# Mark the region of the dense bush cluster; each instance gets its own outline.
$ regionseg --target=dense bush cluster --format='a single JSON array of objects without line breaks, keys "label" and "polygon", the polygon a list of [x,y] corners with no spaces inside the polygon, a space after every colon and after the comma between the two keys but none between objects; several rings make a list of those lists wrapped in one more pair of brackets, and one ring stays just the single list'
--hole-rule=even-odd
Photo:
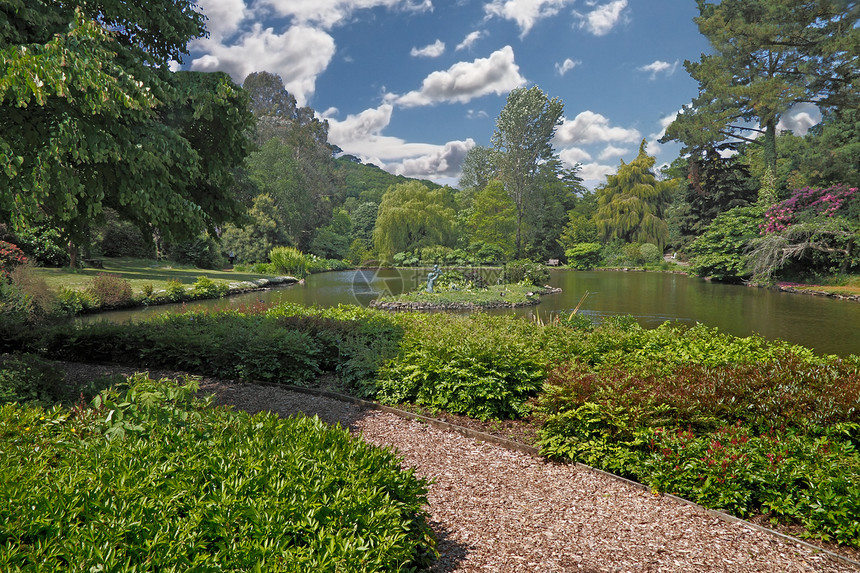
[{"label": "dense bush cluster", "polygon": [[370,446],[350,436],[346,430],[325,425],[317,418],[281,419],[271,414],[250,415],[218,408],[195,398],[196,385],[149,380],[145,375],[136,375],[125,389],[107,391],[94,399],[92,407],[44,409],[13,404],[0,407],[0,497],[7,501],[0,506],[0,566],[3,571],[64,571],[72,564],[87,564],[108,571],[282,571],[291,572],[348,570],[357,572],[410,571],[426,565],[435,553],[435,542],[425,520],[426,482],[401,469],[400,462],[391,452]]}]

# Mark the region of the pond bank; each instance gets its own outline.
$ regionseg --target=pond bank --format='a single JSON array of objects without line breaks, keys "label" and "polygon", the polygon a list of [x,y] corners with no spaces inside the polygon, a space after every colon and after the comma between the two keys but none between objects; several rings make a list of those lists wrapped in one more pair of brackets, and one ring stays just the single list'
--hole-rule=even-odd
[{"label": "pond bank", "polygon": [[[408,295],[402,295],[394,300],[386,298],[374,299],[368,304],[372,308],[396,312],[403,311],[465,311],[527,307],[538,305],[542,295],[561,293],[563,289],[548,286],[542,287],[529,287],[523,288],[518,285],[507,285],[506,289],[501,290],[496,298],[487,299],[488,293],[481,291],[474,293],[466,291],[448,291],[437,293],[412,293]],[[507,292],[511,292],[513,301],[503,298]],[[474,300],[470,300],[470,294],[474,294]],[[417,300],[410,300],[414,296]]]}]

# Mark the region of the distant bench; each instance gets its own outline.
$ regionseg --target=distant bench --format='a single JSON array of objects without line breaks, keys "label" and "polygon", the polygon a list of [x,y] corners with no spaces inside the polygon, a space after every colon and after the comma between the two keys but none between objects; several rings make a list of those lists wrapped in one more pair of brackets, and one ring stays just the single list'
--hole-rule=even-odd
[{"label": "distant bench", "polygon": [[102,269],[104,268],[103,261],[100,259],[85,258],[84,263],[88,266],[92,268],[97,268]]},{"label": "distant bench", "polygon": [[559,266],[559,259],[549,259],[547,262],[547,266]]}]

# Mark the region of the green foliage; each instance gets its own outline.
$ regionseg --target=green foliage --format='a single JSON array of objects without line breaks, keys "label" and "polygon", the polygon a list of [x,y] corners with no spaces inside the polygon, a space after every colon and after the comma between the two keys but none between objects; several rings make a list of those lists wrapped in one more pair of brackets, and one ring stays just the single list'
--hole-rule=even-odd
[{"label": "green foliage", "polygon": [[307,274],[308,258],[304,253],[293,247],[276,247],[269,252],[269,258],[277,273],[284,274],[300,278],[304,278]]},{"label": "green foliage", "polygon": [[400,468],[400,460],[388,451],[365,444],[342,429],[325,425],[317,418],[281,418],[271,414],[250,415],[214,407],[195,398],[196,384],[176,385],[168,381],[154,382],[139,374],[129,380],[129,388],[109,391],[94,399],[93,408],[47,410],[6,406],[0,409],[0,433],[4,455],[0,461],[0,495],[11,502],[0,507],[0,566],[5,570],[60,571],[70,563],[98,563],[109,570],[204,570],[208,571],[277,570],[290,572],[347,570],[359,572],[406,571],[426,566],[435,552],[435,543],[425,517],[427,482]]},{"label": "green foliage", "polygon": [[88,289],[82,290],[63,288],[57,296],[58,311],[62,314],[70,316],[74,316],[95,308],[99,307],[99,302],[95,297]]},{"label": "green foliage", "polygon": [[18,230],[15,234],[15,239],[20,247],[28,254],[32,261],[39,266],[50,267],[60,267],[69,264],[69,255],[67,243],[58,231],[43,225],[36,225],[31,227]]},{"label": "green foliage", "polygon": [[701,276],[711,276],[719,280],[734,281],[749,276],[748,261],[748,253],[751,247],[751,240],[759,236],[759,226],[763,221],[763,210],[757,206],[734,208],[716,217],[703,234],[689,245],[687,250],[690,260],[690,270],[695,274]]},{"label": "green foliage", "polygon": [[226,261],[221,253],[221,247],[214,239],[208,236],[202,235],[187,241],[171,244],[169,250],[169,257],[173,260],[181,264],[189,264],[201,269],[222,269],[226,265]]},{"label": "green foliage", "polygon": [[97,301],[100,306],[109,308],[125,306],[132,302],[132,290],[131,283],[127,280],[115,274],[105,273],[98,273],[93,279],[91,284],[88,288],[88,293]]},{"label": "green foliage", "polygon": [[657,246],[652,243],[645,243],[639,246],[639,254],[643,262],[647,264],[659,263],[662,258],[662,251]]},{"label": "green foliage", "polygon": [[394,404],[408,401],[480,419],[517,418],[529,413],[527,401],[538,392],[544,377],[544,362],[529,351],[530,338],[522,335],[531,328],[529,323],[510,317],[491,317],[481,314],[465,317],[432,314],[403,317],[405,332],[398,355],[387,362],[379,375],[379,399],[385,403]]},{"label": "green foliage", "polygon": [[228,224],[222,234],[222,251],[228,254],[232,253],[236,263],[254,263],[266,261],[269,253],[275,247],[288,244],[289,240],[279,224],[279,214],[274,200],[270,195],[262,194],[254,198],[253,205],[248,213],[248,219],[243,228]]},{"label": "green foliage", "polygon": [[616,174],[608,176],[606,184],[597,190],[598,208],[595,218],[599,231],[605,241],[620,239],[626,242],[653,242],[662,250],[668,239],[668,228],[664,219],[664,210],[670,198],[674,181],[657,181],[652,169],[656,161],[654,157],[647,155],[645,149],[647,141],[643,139],[638,156],[629,165],[622,162]]},{"label": "green foliage", "polygon": [[192,298],[203,298],[205,299],[220,298],[226,295],[229,291],[229,286],[224,283],[217,283],[205,275],[200,275],[190,289]]},{"label": "green foliage", "polygon": [[4,357],[0,357],[0,406],[12,402],[29,403],[45,405],[51,405],[70,398],[69,389],[65,382],[63,369],[47,362],[36,355],[28,354],[18,354]]},{"label": "green foliage", "polygon": [[137,226],[126,220],[121,220],[113,210],[106,210],[106,220],[99,230],[95,245],[100,255],[108,257],[124,257],[122,256],[145,258],[153,258],[154,252],[153,240],[148,240]]},{"label": "green foliage", "polygon": [[566,250],[578,244],[585,243],[594,243],[598,242],[599,235],[596,223],[591,218],[587,218],[581,214],[571,210],[568,214],[568,221],[561,234],[558,243]]},{"label": "green foliage", "polygon": [[549,281],[550,277],[549,271],[545,265],[525,259],[508,262],[505,266],[505,282],[511,284],[524,283],[537,286],[543,286]]},{"label": "green foliage", "polygon": [[166,285],[165,294],[168,299],[173,302],[179,302],[187,297],[187,290],[183,283],[177,279],[169,279]]},{"label": "green foliage", "polygon": [[516,208],[499,180],[491,180],[489,184],[474,195],[472,211],[467,223],[471,231],[471,241],[498,248],[506,258],[513,257],[515,250],[515,232],[517,227]]},{"label": "green foliage", "polygon": [[580,243],[572,245],[564,251],[569,267],[580,270],[587,270],[595,267],[599,265],[601,258],[601,245],[598,243]]},{"label": "green foliage", "polygon": [[389,188],[383,197],[380,206],[373,235],[376,249],[384,260],[390,261],[396,253],[434,245],[453,246],[456,240],[455,219],[455,204],[453,196],[448,188],[432,189],[414,181]]}]

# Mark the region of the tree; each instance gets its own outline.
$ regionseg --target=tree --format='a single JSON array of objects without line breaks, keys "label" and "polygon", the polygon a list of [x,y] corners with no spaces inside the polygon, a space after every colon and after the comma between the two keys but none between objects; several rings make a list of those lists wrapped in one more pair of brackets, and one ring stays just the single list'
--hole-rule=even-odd
[{"label": "tree", "polygon": [[554,152],[551,142],[557,126],[561,123],[563,104],[558,98],[551,99],[535,85],[531,88],[518,88],[511,91],[497,121],[492,140],[497,157],[498,174],[516,208],[517,220],[515,246],[516,256],[521,257],[523,250],[523,221],[530,202],[541,164],[554,158]]},{"label": "tree", "polygon": [[759,226],[762,220],[763,210],[759,205],[737,207],[718,215],[701,236],[692,242],[687,251],[690,257],[690,268],[693,273],[700,276],[710,276],[718,280],[737,282],[750,275],[749,262],[749,253],[752,243],[759,235]]},{"label": "tree", "polygon": [[449,188],[443,188],[432,190],[417,181],[413,181],[391,187],[383,196],[374,231],[374,242],[380,257],[387,261],[391,261],[394,254],[428,246],[439,245],[453,247],[457,237],[454,223],[456,214],[454,198]]},{"label": "tree", "polygon": [[598,210],[595,216],[595,221],[604,241],[619,239],[629,243],[640,242],[650,242],[662,249],[668,239],[668,227],[663,218],[663,211],[671,196],[674,181],[658,181],[652,170],[656,160],[644,152],[647,142],[644,138],[641,143],[638,156],[630,163],[626,164],[622,161],[617,173],[607,177],[607,183],[597,189],[598,201]]},{"label": "tree", "polygon": [[233,256],[236,262],[245,263],[267,262],[269,252],[275,247],[289,245],[289,239],[283,231],[277,207],[272,197],[266,194],[261,194],[254,199],[252,208],[248,212],[248,219],[243,227],[237,227],[233,225],[226,225],[221,237],[224,251]]},{"label": "tree", "polygon": [[513,203],[505,191],[503,184],[497,180],[493,180],[474,196],[471,214],[467,223],[471,232],[471,243],[480,243],[498,248],[506,258],[510,258],[514,255],[515,246],[513,237],[516,229],[516,209]]},{"label": "tree", "polygon": [[[824,109],[855,109],[860,101],[860,68],[858,58],[860,3],[847,0],[723,0],[717,3],[697,0],[700,16],[694,19],[701,33],[708,38],[714,54],[702,55],[699,62],[685,61],[685,68],[699,83],[699,96],[677,116],[661,141],[679,140],[685,144],[684,153],[732,138],[763,146],[765,163],[775,174],[777,170],[776,127],[780,118],[793,104],[809,101]],[[760,138],[749,137],[750,132],[764,135]]]},{"label": "tree", "polygon": [[494,149],[477,145],[467,151],[463,164],[459,186],[462,191],[470,196],[479,191],[486,188],[490,182],[497,174],[495,153]]},{"label": "tree", "polygon": [[131,4],[115,0],[79,5],[33,0],[9,0],[0,7],[0,63],[0,217],[20,229],[43,222],[60,231],[70,245],[71,265],[75,264],[76,245],[88,242],[91,225],[102,220],[108,206],[147,229],[157,228],[165,236],[189,237],[237,217],[242,211],[229,192],[232,169],[241,162],[248,150],[247,132],[251,122],[244,93],[223,74],[170,73],[169,61],[181,59],[189,40],[205,35],[204,18],[190,1],[161,1]]}]

